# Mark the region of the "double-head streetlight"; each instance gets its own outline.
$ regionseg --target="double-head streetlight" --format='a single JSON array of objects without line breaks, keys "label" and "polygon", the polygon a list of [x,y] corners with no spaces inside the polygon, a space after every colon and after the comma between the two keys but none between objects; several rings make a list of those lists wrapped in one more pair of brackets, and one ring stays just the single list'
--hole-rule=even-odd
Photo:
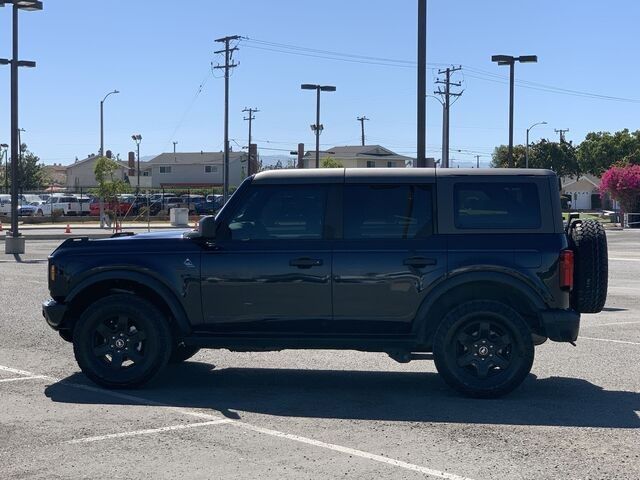
[{"label": "double-head streetlight", "polygon": [[319,159],[319,152],[320,150],[319,145],[320,134],[324,128],[320,121],[320,91],[333,92],[337,90],[335,86],[322,85],[310,84],[302,84],[300,89],[307,90],[316,90],[317,95],[316,118],[316,123],[310,127],[314,131],[316,138],[315,167],[319,168],[320,164]]},{"label": "double-head streetlight", "polygon": [[104,156],[104,103],[109,96],[113,94],[121,93],[117,90],[113,90],[105,95],[103,99],[101,100],[100,105],[100,150],[99,152],[100,156]]},{"label": "double-head streetlight", "polygon": [[140,185],[140,145],[142,138],[141,134],[135,134],[130,138],[136,143],[137,151],[137,193],[139,193]]},{"label": "double-head streetlight", "polygon": [[514,101],[514,67],[516,62],[525,63],[537,63],[537,56],[535,55],[522,56],[516,57],[508,55],[495,55],[491,57],[492,62],[496,62],[499,66],[508,65],[510,68],[510,92],[509,115],[509,136],[508,159],[508,166],[513,168],[513,123]]},{"label": "double-head streetlight", "polygon": [[529,168],[529,133],[531,129],[538,125],[545,125],[548,123],[545,121],[541,121],[543,122],[539,122],[535,123],[528,128],[527,127],[526,134],[526,139],[525,158],[525,168]]},{"label": "double-head streetlight", "polygon": [[34,11],[42,10],[43,6],[42,2],[37,0],[0,0],[0,8],[8,4],[13,5],[12,18],[12,38],[13,44],[11,60],[5,59],[0,59],[0,64],[11,66],[11,163],[12,167],[11,172],[12,179],[11,184],[11,236],[7,234],[5,252],[19,254],[24,252],[24,239],[20,239],[18,228],[18,164],[20,153],[18,125],[18,67],[36,67],[35,61],[19,61],[18,46],[18,16],[19,10]]}]

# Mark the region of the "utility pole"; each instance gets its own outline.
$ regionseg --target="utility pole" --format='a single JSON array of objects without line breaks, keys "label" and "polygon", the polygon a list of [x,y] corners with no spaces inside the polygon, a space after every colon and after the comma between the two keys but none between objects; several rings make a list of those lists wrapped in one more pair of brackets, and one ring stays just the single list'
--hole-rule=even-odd
[{"label": "utility pole", "polygon": [[417,52],[417,148],[416,167],[421,168],[426,167],[426,84],[427,52],[426,48],[427,44],[427,0],[418,0],[418,23],[417,27],[418,31],[417,35],[418,39]]},{"label": "utility pole", "polygon": [[361,116],[363,117],[357,117],[357,122],[358,120],[361,124],[361,142],[362,146],[365,146],[365,133],[364,122],[370,120],[365,116]]},{"label": "utility pole", "polygon": [[568,128],[566,129],[554,129],[554,132],[559,134],[559,140],[560,144],[565,143],[565,133],[570,131],[569,130]]},{"label": "utility pole", "polygon": [[248,117],[244,117],[244,120],[249,122],[248,125],[248,157],[247,176],[252,176],[252,152],[251,148],[252,140],[252,122],[255,118],[254,113],[260,112],[258,109],[248,108],[244,108],[241,112],[248,112]]},{"label": "utility pole", "polygon": [[217,54],[225,53],[225,64],[215,66],[214,69],[224,69],[225,87],[224,129],[224,155],[223,178],[223,200],[225,204],[228,199],[229,187],[229,134],[228,130],[229,114],[229,73],[231,69],[239,66],[231,60],[234,51],[239,49],[236,47],[231,47],[229,43],[242,37],[235,35],[216,39],[215,42],[224,43],[224,49],[213,52]]},{"label": "utility pole", "polygon": [[477,169],[481,168],[479,166],[480,155],[475,155],[476,159],[476,167]]},{"label": "utility pole", "polygon": [[177,141],[173,141],[173,146],[174,162],[177,162],[176,150],[176,146],[178,143]]},{"label": "utility pole", "polygon": [[445,75],[445,79],[436,81],[437,84],[442,84],[446,87],[443,92],[440,87],[435,93],[441,95],[444,99],[443,122],[443,134],[442,157],[441,168],[449,168],[449,151],[450,147],[449,143],[450,137],[450,117],[451,97],[460,97],[463,92],[451,92],[451,86],[460,87],[461,82],[451,82],[451,74],[462,69],[462,67],[450,67],[444,70],[441,70],[437,73]]}]

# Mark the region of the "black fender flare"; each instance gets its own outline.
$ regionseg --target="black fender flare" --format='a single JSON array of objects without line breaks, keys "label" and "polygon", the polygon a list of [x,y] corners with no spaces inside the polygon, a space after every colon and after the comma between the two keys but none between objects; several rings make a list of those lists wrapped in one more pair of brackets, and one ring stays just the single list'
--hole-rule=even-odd
[{"label": "black fender flare", "polygon": [[129,270],[115,269],[93,274],[75,285],[65,299],[65,303],[70,304],[84,291],[92,286],[105,281],[114,280],[126,280],[138,283],[155,291],[166,303],[175,321],[176,326],[180,334],[185,336],[190,334],[192,329],[186,313],[178,298],[171,288],[159,280],[149,275],[139,272]]},{"label": "black fender flare", "polygon": [[516,271],[501,269],[499,270],[488,266],[481,269],[477,266],[473,270],[455,271],[445,276],[430,289],[418,310],[412,329],[412,333],[423,339],[430,329],[437,325],[435,320],[429,317],[429,312],[440,299],[455,288],[472,283],[485,282],[504,285],[507,287],[515,289],[527,299],[531,307],[538,311],[547,310],[547,303],[551,300],[532,280]]}]

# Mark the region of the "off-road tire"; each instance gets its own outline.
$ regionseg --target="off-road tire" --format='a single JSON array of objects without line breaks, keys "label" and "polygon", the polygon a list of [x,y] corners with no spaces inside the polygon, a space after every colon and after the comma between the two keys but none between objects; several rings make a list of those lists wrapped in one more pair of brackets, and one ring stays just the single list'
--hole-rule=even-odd
[{"label": "off-road tire", "polygon": [[[530,372],[534,358],[534,347],[530,328],[518,312],[506,305],[496,301],[472,301],[461,305],[446,315],[436,330],[433,343],[433,351],[436,368],[447,384],[464,395],[477,398],[493,398],[502,396],[510,392],[520,385]],[[474,332],[476,323],[481,325],[478,332]],[[488,329],[484,329],[483,324],[489,324]],[[480,372],[486,368],[485,376]]]},{"label": "off-road tire", "polygon": [[147,383],[157,375],[167,364],[172,350],[172,335],[166,318],[153,304],[142,298],[128,294],[113,294],[96,301],[82,313],[74,329],[73,336],[74,355],[83,373],[95,383],[108,388],[135,388]]},{"label": "off-road tire", "polygon": [[172,352],[169,359],[169,364],[177,364],[186,361],[192,357],[200,351],[199,347],[180,345],[175,344],[173,347]]},{"label": "off-road tire", "polygon": [[583,313],[597,313],[602,311],[606,301],[608,285],[608,254],[606,233],[602,225],[593,219],[572,224],[569,233],[570,248],[574,251],[574,286],[571,295],[571,306],[577,311]]}]

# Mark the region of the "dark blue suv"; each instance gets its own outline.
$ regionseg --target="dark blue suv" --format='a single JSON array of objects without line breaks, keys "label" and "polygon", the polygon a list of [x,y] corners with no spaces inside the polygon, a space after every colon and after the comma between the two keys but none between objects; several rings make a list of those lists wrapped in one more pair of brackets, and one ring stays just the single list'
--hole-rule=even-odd
[{"label": "dark blue suv", "polygon": [[167,363],[187,360],[201,348],[223,348],[240,351],[262,351],[288,349],[348,349],[385,352],[399,362],[431,357],[446,382],[468,396],[493,397],[507,393],[521,383],[532,367],[535,346],[547,340],[574,342],[578,336],[580,313],[600,311],[607,296],[607,238],[598,222],[575,222],[564,228],[556,174],[545,170],[381,169],[322,169],[265,171],[247,179],[216,217],[204,217],[198,231],[127,234],[104,240],[72,239],[62,244],[49,258],[49,287],[52,299],[43,306],[47,322],[72,344],[79,365],[89,378],[106,387],[134,387],[152,379]]}]

